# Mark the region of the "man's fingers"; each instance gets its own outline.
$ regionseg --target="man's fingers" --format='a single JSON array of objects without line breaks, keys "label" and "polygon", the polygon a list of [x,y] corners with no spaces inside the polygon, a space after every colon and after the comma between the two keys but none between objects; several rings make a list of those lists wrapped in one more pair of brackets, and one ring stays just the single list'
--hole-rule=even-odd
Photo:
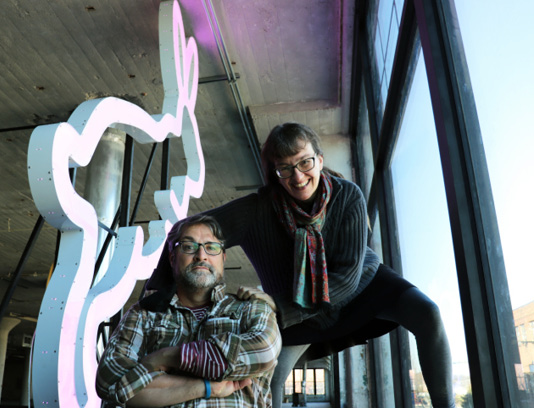
[{"label": "man's fingers", "polygon": [[248,386],[252,383],[252,379],[243,379],[245,380],[233,381],[223,381],[219,382],[213,381],[211,382],[212,396],[215,397],[223,398],[230,395],[236,391],[240,390]]},{"label": "man's fingers", "polygon": [[243,379],[245,380],[235,381],[234,382],[235,391],[240,390],[248,386],[252,383],[251,379]]}]

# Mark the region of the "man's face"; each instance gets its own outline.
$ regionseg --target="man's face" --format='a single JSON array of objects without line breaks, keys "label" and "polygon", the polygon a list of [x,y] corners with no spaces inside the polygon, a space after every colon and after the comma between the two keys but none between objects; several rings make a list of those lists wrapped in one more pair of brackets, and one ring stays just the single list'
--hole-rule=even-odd
[{"label": "man's face", "polygon": [[[210,289],[214,287],[219,283],[223,281],[224,271],[225,254],[223,251],[218,255],[208,255],[204,247],[200,246],[194,254],[188,254],[183,252],[179,245],[170,253],[170,261],[173,272],[173,276],[178,285],[192,289]],[[208,226],[201,224],[197,224],[184,229],[179,242],[191,242],[203,244],[210,242],[220,242],[213,234]]]}]

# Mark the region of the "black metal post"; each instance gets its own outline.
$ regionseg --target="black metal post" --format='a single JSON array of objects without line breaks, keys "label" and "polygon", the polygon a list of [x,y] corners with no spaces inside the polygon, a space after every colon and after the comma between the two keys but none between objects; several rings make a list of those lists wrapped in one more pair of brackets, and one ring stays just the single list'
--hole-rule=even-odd
[{"label": "black metal post", "polygon": [[14,293],[20,279],[22,271],[29,257],[37,239],[44,224],[44,218],[40,215],[36,223],[32,232],[13,275],[14,275],[6,292],[0,306],[0,321],[4,316],[10,301]]},{"label": "black metal post", "polygon": [[148,161],[143,178],[141,183],[140,188],[132,213],[130,220],[129,225],[133,225],[135,221],[141,200],[143,196],[146,186],[155,155],[157,149],[158,143],[154,143]]},{"label": "black metal post", "polygon": [[132,137],[128,135],[126,137],[122,179],[120,208],[121,208],[119,225],[122,227],[129,226],[130,198],[131,194],[131,188],[133,169],[134,146]]},{"label": "black metal post", "polygon": [[170,152],[170,139],[166,138],[163,142],[162,162],[161,175],[160,190],[168,190],[169,186],[169,174]]}]

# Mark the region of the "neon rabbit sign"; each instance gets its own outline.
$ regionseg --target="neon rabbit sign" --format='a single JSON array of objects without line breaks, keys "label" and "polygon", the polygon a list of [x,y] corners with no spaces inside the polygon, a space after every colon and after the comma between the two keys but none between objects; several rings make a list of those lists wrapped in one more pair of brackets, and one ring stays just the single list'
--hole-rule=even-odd
[{"label": "neon rabbit sign", "polygon": [[[31,190],[36,206],[47,222],[62,232],[57,264],[42,301],[35,339],[32,371],[34,406],[81,407],[100,407],[101,402],[95,390],[97,328],[99,324],[119,311],[133,290],[136,281],[148,278],[156,264],[163,247],[166,234],[174,222],[186,216],[190,197],[200,197],[204,188],[205,167],[194,109],[198,87],[198,50],[193,38],[186,40],[180,9],[176,0],[161,2],[159,15],[160,54],[164,91],[162,114],[152,116],[136,105],[113,97],[87,101],[78,106],[67,122],[37,127],[32,133],[28,150],[28,173]],[[108,127],[124,130],[139,143],[161,142],[168,137],[181,137],[187,162],[187,175],[172,178],[170,190],[155,192],[155,203],[162,220],[149,223],[149,240],[144,244],[144,234],[141,227],[119,228],[115,251],[107,271],[100,281],[91,287],[97,252],[98,227],[97,216],[93,206],[76,193],[70,181],[69,168],[87,166],[101,137]]]}]

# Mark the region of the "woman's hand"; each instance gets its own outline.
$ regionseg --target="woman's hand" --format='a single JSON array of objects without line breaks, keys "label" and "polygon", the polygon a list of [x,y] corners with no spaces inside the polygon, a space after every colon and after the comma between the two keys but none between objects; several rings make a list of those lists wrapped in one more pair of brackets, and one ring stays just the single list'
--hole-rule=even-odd
[{"label": "woman's hand", "polygon": [[273,298],[271,296],[259,289],[251,287],[246,287],[242,286],[238,288],[237,297],[242,300],[262,300],[266,302],[273,310],[276,314],[277,310],[276,305]]}]

